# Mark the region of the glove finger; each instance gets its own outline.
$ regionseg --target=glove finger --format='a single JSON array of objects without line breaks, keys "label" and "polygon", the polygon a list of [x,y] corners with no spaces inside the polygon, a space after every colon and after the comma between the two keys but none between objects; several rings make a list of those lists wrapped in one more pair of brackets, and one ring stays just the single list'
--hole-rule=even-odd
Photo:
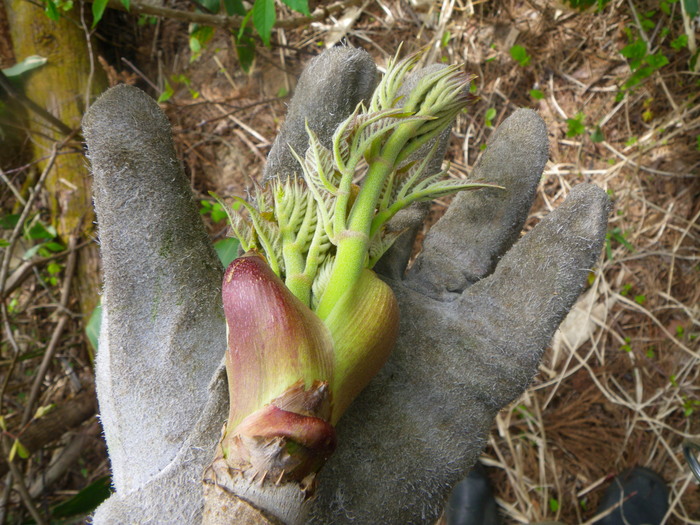
[{"label": "glove finger", "polygon": [[377,69],[371,56],[365,50],[349,47],[333,47],[311,60],[300,76],[294,95],[290,103],[286,120],[270,151],[264,173],[264,180],[276,177],[287,177],[300,171],[299,165],[291,152],[290,147],[302,157],[308,146],[308,137],[306,129],[306,121],[324,146],[330,149],[333,134],[338,125],[354,111],[358,103],[371,97],[377,82]]},{"label": "glove finger", "polygon": [[532,110],[520,109],[503,122],[495,132],[486,150],[474,169],[472,179],[502,185],[506,190],[482,189],[459,194],[441,220],[434,226],[426,237],[422,252],[408,276],[411,286],[437,298],[444,298],[460,292],[492,271],[499,257],[517,240],[534,199],[537,186],[548,157],[548,140],[546,127],[542,119]]},{"label": "glove finger", "polygon": [[212,453],[219,439],[222,422],[226,419],[228,412],[228,396],[226,371],[223,366],[214,375],[207,391],[206,402],[200,406],[201,417],[193,426],[182,447],[170,463],[154,477],[134,491],[127,494],[117,493],[113,494],[99,506],[89,522],[94,525],[133,524],[201,524],[204,501],[201,478],[206,466],[212,461]]},{"label": "glove finger", "polygon": [[96,361],[96,379],[100,410],[117,491],[123,493],[140,486],[172,460],[200,414],[210,380],[225,351],[225,325],[221,310],[220,285],[223,271],[199,216],[187,179],[175,155],[168,121],[155,102],[138,88],[122,85],[107,91],[86,113],[83,125],[94,177],[94,200],[98,220],[104,277],[103,318],[99,350]]},{"label": "glove finger", "polygon": [[[501,406],[511,401],[531,379],[542,352],[563,319],[585,288],[588,276],[599,257],[605,237],[610,204],[607,194],[597,186],[590,184],[580,184],[573,188],[565,202],[541,221],[532,231],[514,245],[499,262],[493,274],[470,287],[456,303],[457,310],[471,317],[472,332],[484,334],[482,348],[491,350],[488,358],[493,366],[501,366],[499,385],[517,385],[513,392],[504,387],[495,403]],[[473,312],[480,312],[479,317],[474,317]]]}]

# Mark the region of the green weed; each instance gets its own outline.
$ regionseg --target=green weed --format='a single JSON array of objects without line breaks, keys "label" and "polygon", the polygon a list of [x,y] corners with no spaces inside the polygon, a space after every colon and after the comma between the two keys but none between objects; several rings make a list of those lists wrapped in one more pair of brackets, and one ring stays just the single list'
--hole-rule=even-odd
[{"label": "green weed", "polygon": [[613,260],[614,258],[612,253],[613,243],[621,244],[631,252],[635,251],[634,250],[633,246],[626,240],[625,235],[619,227],[615,227],[607,232],[606,237],[605,243],[606,255],[609,260]]},{"label": "green weed", "polygon": [[493,119],[496,117],[497,113],[495,108],[488,108],[485,113],[485,123],[487,127],[493,127]]},{"label": "green weed", "polygon": [[544,99],[544,94],[541,90],[537,89],[531,89],[529,93],[532,98],[536,100],[540,100]]},{"label": "green weed", "polygon": [[567,128],[566,137],[575,137],[581,135],[585,133],[586,129],[584,124],[585,116],[581,111],[573,118],[566,119]]},{"label": "green weed", "polygon": [[518,62],[520,66],[524,67],[529,65],[531,61],[531,57],[523,46],[519,45],[515,45],[510,48],[510,54],[513,59]]}]

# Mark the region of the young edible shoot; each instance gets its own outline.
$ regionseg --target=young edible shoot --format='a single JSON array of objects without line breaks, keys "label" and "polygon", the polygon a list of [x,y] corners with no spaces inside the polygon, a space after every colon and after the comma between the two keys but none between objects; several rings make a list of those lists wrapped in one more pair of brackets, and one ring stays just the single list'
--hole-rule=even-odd
[{"label": "young edible shoot", "polygon": [[401,87],[421,56],[414,55],[402,60],[393,59],[367,107],[362,104],[336,128],[330,149],[326,148],[307,124],[309,149],[293,152],[300,165],[299,175],[284,180],[276,179],[255,191],[250,202],[237,198],[239,212],[227,207],[232,228],[246,253],[227,268],[223,283],[223,302],[228,328],[228,349],[226,357],[230,397],[230,413],[213,467],[217,484],[223,471],[253,483],[282,485],[295,482],[307,498],[313,495],[315,475],[334,450],[336,439],[334,427],[344,411],[388,359],[398,331],[398,306],[391,288],[371,270],[400,234],[385,227],[398,211],[412,204],[461,191],[493,186],[447,178],[447,171],[428,172],[441,135],[474,99],[469,90],[471,78],[455,65],[426,73],[407,96],[399,96]]}]

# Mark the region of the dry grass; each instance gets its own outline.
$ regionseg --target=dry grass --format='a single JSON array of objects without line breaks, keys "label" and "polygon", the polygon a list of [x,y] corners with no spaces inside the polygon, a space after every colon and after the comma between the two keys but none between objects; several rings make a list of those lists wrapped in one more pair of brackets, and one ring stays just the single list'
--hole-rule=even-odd
[{"label": "dry grass", "polygon": [[[543,0],[476,2],[460,0],[425,2],[422,10],[397,2],[370,0],[360,10],[309,28],[276,32],[277,47],[261,50],[252,76],[241,74],[225,36],[219,33],[204,56],[190,66],[183,25],[165,22],[148,40],[143,36],[135,59],[141,78],[162,87],[165,72],[185,73],[200,97],[193,99],[182,84],[165,108],[173,123],[177,146],[196,191],[203,199],[209,189],[224,194],[241,193],[260,173],[263,160],[284,114],[284,93],[290,91],[303,64],[325,43],[342,37],[368,50],[381,66],[394,54],[397,42],[404,40],[407,52],[428,46],[428,61],[466,62],[468,70],[477,74],[481,101],[457,123],[450,151],[456,177],[469,173],[494,128],[485,124],[486,110],[494,108],[493,127],[521,106],[536,108],[547,122],[551,137],[551,154],[526,231],[565,199],[572,185],[592,181],[608,191],[614,203],[607,249],[591,273],[589,288],[548,349],[532,387],[513,406],[499,414],[482,460],[491,476],[503,515],[510,524],[556,519],[569,523],[591,523],[601,493],[615,474],[632,465],[645,465],[661,473],[672,489],[667,523],[700,523],[700,491],[682,457],[680,446],[684,438],[700,439],[700,271],[700,185],[698,181],[700,120],[697,75],[688,71],[688,51],[671,51],[667,42],[683,32],[682,24],[661,14],[643,36],[658,46],[663,26],[672,31],[661,48],[671,61],[619,102],[614,98],[631,71],[619,51],[627,42],[625,26],[637,31],[639,14],[658,8],[658,0],[612,0],[601,13],[579,13]],[[19,329],[28,348],[31,340],[46,340],[51,326],[39,309],[57,302],[52,290],[32,283],[17,295],[26,310],[33,300],[38,307],[26,315]],[[86,368],[84,345],[77,322],[70,324],[57,355]],[[41,404],[63,399],[69,380],[58,363],[45,380]],[[606,140],[594,143],[588,133],[567,138],[567,120],[583,112],[588,131],[599,124]],[[59,501],[88,482],[72,469],[46,498]],[[17,394],[29,385],[22,374],[38,365],[29,359],[11,380],[6,406],[22,407]],[[97,473],[105,471],[104,450],[94,441],[82,461]],[[523,45],[531,57],[531,64],[521,67],[507,52],[514,44]],[[37,479],[47,467],[49,459],[38,459],[25,470],[28,479]],[[436,202],[431,220],[437,220],[448,203]],[[223,223],[209,225],[214,238],[224,235]],[[122,76],[135,71],[121,63],[113,63]],[[167,50],[156,61],[149,53],[156,48]],[[538,88],[545,97],[536,101],[529,92]]]}]

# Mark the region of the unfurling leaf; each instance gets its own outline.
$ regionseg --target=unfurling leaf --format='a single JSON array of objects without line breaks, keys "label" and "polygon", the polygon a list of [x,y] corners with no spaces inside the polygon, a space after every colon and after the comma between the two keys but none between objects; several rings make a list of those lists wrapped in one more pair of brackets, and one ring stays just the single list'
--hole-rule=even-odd
[{"label": "unfurling leaf", "polygon": [[[335,425],[351,403],[386,362],[398,334],[399,306],[391,288],[370,269],[402,232],[386,229],[386,222],[410,203],[488,185],[446,178],[447,171],[429,172],[438,147],[437,141],[460,112],[475,99],[469,88],[472,80],[458,65],[428,70],[407,95],[398,96],[408,74],[418,62],[418,54],[403,60],[393,60],[368,106],[361,104],[335,129],[331,148],[325,147],[308,125],[308,150],[291,152],[300,165],[297,174],[284,181],[276,180],[254,188],[248,201],[236,197],[237,211],[225,206],[232,228],[247,253],[228,265],[221,290],[228,332],[226,360],[230,399],[230,412],[217,455],[205,477],[205,484],[224,479],[255,479],[259,484],[297,482],[305,494],[313,494],[314,477],[335,447]],[[254,25],[267,44],[274,19],[273,0],[255,0],[252,14]]]}]

